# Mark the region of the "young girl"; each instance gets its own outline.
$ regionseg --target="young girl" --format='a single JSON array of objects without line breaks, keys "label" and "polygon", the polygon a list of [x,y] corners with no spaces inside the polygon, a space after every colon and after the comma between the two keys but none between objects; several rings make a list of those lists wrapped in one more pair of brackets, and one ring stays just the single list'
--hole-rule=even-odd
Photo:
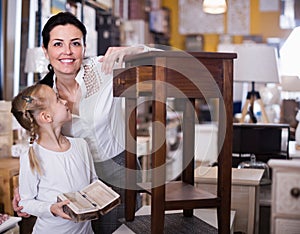
[{"label": "young girl", "polygon": [[59,97],[48,85],[37,84],[27,88],[22,91],[13,99],[11,111],[21,125],[23,127],[30,132],[30,138],[28,154],[20,156],[19,192],[21,197],[20,206],[23,206],[23,211],[38,217],[32,233],[53,233],[57,234],[62,233],[93,233],[90,221],[77,223],[70,221],[70,217],[64,213],[62,207],[70,201],[61,202],[57,202],[57,195],[68,192],[74,192],[82,189],[97,179],[93,164],[93,160],[86,141],[81,138],[69,138],[61,134],[61,129],[63,124],[71,120],[71,113],[67,106],[67,102]]}]

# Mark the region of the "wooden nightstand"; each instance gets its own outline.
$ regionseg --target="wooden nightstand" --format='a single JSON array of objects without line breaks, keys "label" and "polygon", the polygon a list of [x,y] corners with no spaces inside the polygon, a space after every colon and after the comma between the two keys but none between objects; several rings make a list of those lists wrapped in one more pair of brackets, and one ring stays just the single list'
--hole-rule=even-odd
[{"label": "wooden nightstand", "polygon": [[0,175],[3,179],[3,183],[0,188],[0,195],[1,193],[0,199],[0,203],[4,203],[4,212],[10,215],[14,215],[14,212],[12,207],[13,189],[14,189],[13,182],[13,178],[19,174],[19,159],[17,158],[8,157],[6,158],[0,158]]},{"label": "wooden nightstand", "polygon": [[[233,60],[238,56],[234,53],[224,53],[202,52],[191,53],[176,51],[152,51],[137,55],[125,57],[125,69],[114,69],[113,93],[114,97],[125,97],[125,117],[128,122],[126,129],[126,168],[136,170],[137,100],[145,95],[151,97],[152,105],[152,132],[152,146],[151,163],[152,177],[151,184],[139,184],[137,185],[151,194],[151,233],[164,233],[164,213],[168,210],[182,210],[184,217],[193,217],[193,209],[201,208],[214,207],[218,209],[218,228],[220,233],[230,233],[230,204],[232,153],[232,93],[233,71]],[[218,121],[218,141],[220,152],[218,159],[218,193],[214,194],[195,188],[194,183],[194,175],[195,121],[195,99],[208,99],[219,99],[216,118]],[[183,148],[181,181],[167,181],[166,164],[167,147],[166,140],[166,101],[168,97],[184,99],[182,127]],[[136,189],[126,189],[125,204],[125,221],[133,221],[135,216]],[[126,181],[136,187],[136,176],[132,173],[126,173]]]}]

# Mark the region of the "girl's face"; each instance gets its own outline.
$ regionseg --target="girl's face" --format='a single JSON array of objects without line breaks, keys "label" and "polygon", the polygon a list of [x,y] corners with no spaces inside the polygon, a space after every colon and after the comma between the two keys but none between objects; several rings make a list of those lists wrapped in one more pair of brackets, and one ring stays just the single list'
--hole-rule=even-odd
[{"label": "girl's face", "polygon": [[50,39],[47,51],[43,46],[45,54],[53,68],[55,73],[57,77],[64,75],[72,75],[76,76],[79,70],[83,60],[85,51],[85,47],[83,41],[83,36],[82,32],[78,28],[71,24],[61,25],[54,27],[50,33]]},{"label": "girl's face", "polygon": [[49,102],[49,111],[52,118],[54,124],[56,124],[60,125],[71,120],[71,112],[67,106],[67,101],[63,99],[59,98],[58,94],[56,94],[52,88],[48,86],[44,88],[46,90],[44,90],[47,94]]}]

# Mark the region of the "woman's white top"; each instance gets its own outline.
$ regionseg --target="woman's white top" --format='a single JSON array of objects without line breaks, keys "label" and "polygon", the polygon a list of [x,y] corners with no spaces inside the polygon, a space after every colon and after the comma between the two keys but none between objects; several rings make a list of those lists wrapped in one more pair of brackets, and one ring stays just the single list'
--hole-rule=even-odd
[{"label": "woman's white top", "polygon": [[55,152],[47,149],[35,143],[33,145],[35,154],[40,162],[43,172],[41,176],[31,170],[29,161],[28,152],[20,156],[19,190],[21,198],[19,205],[24,207],[22,211],[38,217],[32,233],[40,233],[44,234],[53,233],[58,234],[73,233],[84,234],[93,233],[90,221],[76,223],[72,221],[66,220],[60,217],[56,217],[51,213],[50,208],[52,204],[57,202],[57,196],[62,193],[73,192],[79,191],[97,179],[92,158],[87,143],[84,139],[76,138],[68,138],[71,144],[70,148],[64,152]]},{"label": "woman's white top", "polygon": [[[125,127],[122,108],[122,98],[117,98],[113,97],[113,78],[111,73],[107,75],[100,71],[102,63],[99,62],[99,57],[93,57],[83,61],[81,68],[75,79],[78,83],[81,89],[81,97],[79,105],[79,115],[72,114],[72,122],[65,124],[62,130],[65,135],[84,138],[88,143],[95,162],[105,161],[121,153],[125,148]],[[56,92],[56,76],[54,76],[54,89]]]},{"label": "woman's white top", "polygon": [[[108,160],[118,155],[125,150],[125,125],[124,112],[122,106],[122,98],[117,97],[113,97],[113,74],[106,74],[101,71],[102,63],[99,62],[100,57],[92,57],[84,60],[82,65],[75,79],[78,83],[81,89],[81,97],[79,105],[79,115],[73,115],[72,122],[64,125],[63,132],[65,135],[84,138],[88,143],[93,156],[94,162],[99,162]],[[142,45],[138,45],[143,47],[145,52],[152,50],[160,51],[160,50]],[[54,84],[53,88],[57,93],[56,82],[56,77],[55,74],[53,78]]]}]

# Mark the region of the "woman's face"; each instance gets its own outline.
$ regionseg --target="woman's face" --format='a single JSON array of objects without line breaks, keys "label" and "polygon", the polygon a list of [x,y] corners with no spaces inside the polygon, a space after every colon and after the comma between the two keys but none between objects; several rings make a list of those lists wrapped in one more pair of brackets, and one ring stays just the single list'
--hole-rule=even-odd
[{"label": "woman's face", "polygon": [[44,49],[45,54],[53,68],[56,75],[58,77],[65,75],[72,75],[76,76],[79,70],[83,60],[85,51],[85,47],[83,41],[83,36],[82,32],[78,28],[71,24],[61,25],[54,27],[50,33],[50,39],[48,49]]}]

